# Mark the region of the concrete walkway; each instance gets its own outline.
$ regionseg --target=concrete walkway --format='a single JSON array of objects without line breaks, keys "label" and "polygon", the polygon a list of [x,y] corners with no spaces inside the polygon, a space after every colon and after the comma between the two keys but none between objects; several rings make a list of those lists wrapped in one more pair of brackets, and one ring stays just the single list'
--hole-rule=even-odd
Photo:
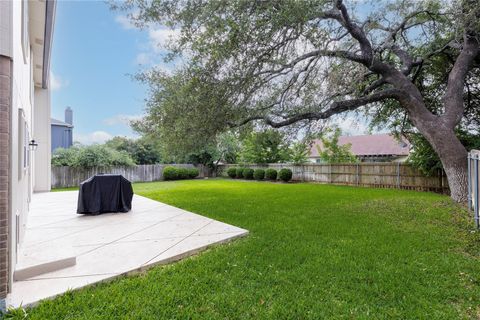
[{"label": "concrete walkway", "polygon": [[135,195],[133,200],[132,211],[127,213],[113,213],[96,216],[76,215],[77,191],[34,194],[32,201],[25,238],[20,251],[16,277],[21,280],[14,281],[12,292],[9,298],[9,304],[14,307],[36,303],[42,299],[53,297],[70,289],[75,289],[134,271],[142,270],[157,264],[170,263],[196,253],[211,245],[228,241],[246,235],[248,231],[143,197]]}]

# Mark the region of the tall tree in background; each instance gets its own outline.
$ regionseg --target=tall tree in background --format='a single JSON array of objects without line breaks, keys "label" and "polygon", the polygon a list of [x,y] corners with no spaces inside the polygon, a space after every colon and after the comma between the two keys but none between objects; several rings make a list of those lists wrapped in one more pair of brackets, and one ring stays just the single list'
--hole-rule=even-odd
[{"label": "tall tree in background", "polygon": [[351,152],[351,144],[339,145],[339,139],[341,135],[341,131],[338,127],[328,132],[323,133],[320,139],[322,143],[321,147],[317,145],[318,153],[321,160],[325,163],[354,163],[359,162],[355,155]]},{"label": "tall tree in background", "polygon": [[480,7],[477,0],[441,1],[428,0],[422,1],[410,0],[364,3],[356,1],[328,0],[241,1],[199,0],[128,0],[120,6],[132,13],[131,18],[140,27],[157,23],[179,30],[179,37],[169,45],[171,59],[186,52],[187,64],[171,76],[154,70],[142,76],[151,86],[152,91],[144,124],[151,130],[163,130],[164,135],[183,139],[187,134],[197,143],[229,128],[259,121],[276,128],[299,125],[328,118],[339,113],[357,110],[373,115],[389,113],[398,114],[428,141],[440,158],[447,175],[453,200],[464,201],[467,193],[466,162],[467,151],[455,133],[456,128],[470,122],[472,115],[478,114],[478,82],[473,81],[479,69]]},{"label": "tall tree in background", "polygon": [[133,159],[137,165],[152,164],[161,163],[161,156],[159,148],[154,142],[149,140],[146,136],[138,139],[131,139],[124,137],[116,136],[105,143],[106,146],[112,149],[119,151],[123,151],[130,155]]},{"label": "tall tree in background", "polygon": [[262,164],[284,162],[290,160],[290,153],[289,146],[283,134],[277,130],[269,129],[257,132],[253,131],[244,138],[242,142],[242,147],[240,153],[241,162],[250,163]]}]

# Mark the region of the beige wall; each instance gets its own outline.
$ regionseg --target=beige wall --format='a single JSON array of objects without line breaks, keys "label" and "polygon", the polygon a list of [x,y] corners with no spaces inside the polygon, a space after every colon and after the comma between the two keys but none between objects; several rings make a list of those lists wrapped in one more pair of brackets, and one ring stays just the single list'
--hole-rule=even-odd
[{"label": "beige wall", "polygon": [[47,89],[35,88],[35,96],[33,137],[38,144],[37,150],[34,153],[34,181],[33,188],[34,192],[43,192],[50,191],[51,185],[51,144],[50,105],[50,91]]},{"label": "beige wall", "polygon": [[[40,1],[24,2],[28,7],[28,20],[31,28],[25,27],[25,34],[22,30],[22,1],[0,1],[0,141],[0,309],[4,307],[4,300],[7,289],[10,291],[17,259],[17,251],[24,236],[31,196],[34,189],[45,191],[50,189],[50,94],[48,90],[42,89],[34,86],[34,75],[41,75],[42,67],[37,65],[39,61],[43,61],[43,51],[35,41],[30,31],[40,29],[45,13],[45,2]],[[38,155],[28,149],[28,144],[31,139],[39,140]],[[37,56],[34,56],[30,40],[35,45]],[[33,170],[36,165],[39,170]],[[22,35],[26,42],[22,41]],[[40,87],[42,81],[38,81]]]},{"label": "beige wall", "polygon": [[[11,149],[10,160],[11,164],[10,168],[11,180],[11,214],[10,233],[11,243],[10,262],[13,270],[16,264],[18,247],[24,236],[32,190],[32,159],[30,159],[30,166],[24,167],[23,163],[25,154],[24,149],[24,138],[24,134],[22,127],[25,123],[27,127],[27,135],[32,137],[33,121],[33,93],[32,66],[31,62],[32,56],[28,45],[28,57],[24,58],[22,46],[22,6],[21,1],[12,1],[12,59],[13,63],[12,84],[11,125]],[[27,151],[27,156],[33,155]]]}]

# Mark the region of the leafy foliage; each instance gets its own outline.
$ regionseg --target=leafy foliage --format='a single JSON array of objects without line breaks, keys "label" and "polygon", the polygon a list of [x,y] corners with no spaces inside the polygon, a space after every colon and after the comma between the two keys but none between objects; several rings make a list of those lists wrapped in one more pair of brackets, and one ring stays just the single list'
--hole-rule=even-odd
[{"label": "leafy foliage", "polygon": [[[408,138],[413,147],[408,159],[408,162],[418,169],[423,173],[427,175],[432,175],[443,168],[442,164],[438,156],[425,138],[418,133],[416,134],[409,134]],[[480,149],[480,135],[458,129],[457,135],[467,150]]]},{"label": "leafy foliage", "polygon": [[291,162],[296,165],[300,165],[305,163],[308,162],[309,150],[310,150],[309,145],[307,142],[297,142],[292,145],[291,149],[290,158]]},{"label": "leafy foliage", "polygon": [[257,132],[253,131],[247,135],[243,142],[242,148],[240,152],[240,157],[243,162],[248,163],[253,163],[262,164],[283,162],[288,161],[290,152],[287,141],[284,135],[277,130],[270,129]]},{"label": "leafy foliage", "polygon": [[168,166],[164,168],[163,172],[164,180],[177,180],[188,179],[192,179],[196,178],[199,174],[199,170],[196,168],[188,168]]},{"label": "leafy foliage", "polygon": [[245,168],[239,167],[237,168],[236,169],[236,178],[243,178],[243,172]]},{"label": "leafy foliage", "polygon": [[321,161],[327,163],[354,163],[358,162],[358,161],[354,154],[350,152],[351,146],[350,144],[339,145],[339,138],[341,134],[341,130],[338,128],[336,128],[331,131],[323,134],[320,139],[324,147],[318,149]]},{"label": "leafy foliage", "polygon": [[134,140],[123,137],[117,136],[110,140],[105,143],[107,147],[119,151],[123,151],[127,153],[131,156],[135,163],[139,165],[148,164],[152,164],[161,163],[161,153],[158,145],[146,137]]},{"label": "leafy foliage", "polygon": [[278,173],[278,175],[279,179],[285,182],[287,182],[291,180],[292,178],[292,170],[291,170],[287,168],[282,168]]},{"label": "leafy foliage", "polygon": [[74,146],[68,149],[57,149],[52,156],[52,166],[66,166],[86,168],[101,167],[124,166],[131,166],[135,165],[134,161],[126,151],[118,151],[110,148],[104,145],[93,145],[89,146]]},{"label": "leafy foliage", "polygon": [[361,112],[395,127],[413,127],[427,139],[442,158],[454,197],[458,201],[464,199],[466,182],[465,149],[454,132],[455,128],[467,129],[471,125],[478,125],[480,93],[478,82],[480,71],[480,25],[478,0],[444,1],[434,0],[376,1],[374,6],[361,1],[335,0],[273,1],[161,0],[155,1],[129,0],[112,6],[126,10],[136,25],[142,27],[160,25],[177,29],[178,35],[165,46],[168,62],[187,57],[187,62],[169,75],[155,68],[138,76],[151,88],[146,117],[138,126],[159,133],[160,137],[179,150],[196,150],[222,132],[249,124],[255,127],[266,125],[276,128],[291,126],[297,129],[342,113]]},{"label": "leafy foliage", "polygon": [[254,179],[259,181],[264,179],[265,177],[265,170],[263,169],[255,169],[254,174]]},{"label": "leafy foliage", "polygon": [[265,174],[265,178],[269,180],[277,180],[277,170],[271,168],[267,168],[269,169],[266,169]]},{"label": "leafy foliage", "polygon": [[232,178],[236,178],[237,174],[236,173],[237,169],[235,167],[231,167],[227,169],[227,174],[230,178],[234,179]]},{"label": "leafy foliage", "polygon": [[163,169],[163,176],[164,180],[175,180],[179,179],[178,175],[178,171],[177,168],[170,166],[168,166]]},{"label": "leafy foliage", "polygon": [[254,176],[254,169],[249,168],[245,168],[243,171],[243,178],[244,178],[248,180],[252,180]]}]

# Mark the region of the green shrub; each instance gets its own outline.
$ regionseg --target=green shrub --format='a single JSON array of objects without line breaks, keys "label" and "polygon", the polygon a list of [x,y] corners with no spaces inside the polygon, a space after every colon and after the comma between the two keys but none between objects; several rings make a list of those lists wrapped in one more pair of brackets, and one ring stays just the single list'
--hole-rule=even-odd
[{"label": "green shrub", "polygon": [[178,175],[178,179],[188,179],[189,177],[189,169],[187,168],[177,168]]},{"label": "green shrub", "polygon": [[265,177],[265,170],[261,169],[257,169],[254,171],[254,175],[253,175],[255,180],[263,180]]},{"label": "green shrub", "polygon": [[236,169],[236,177],[239,178],[243,178],[243,172],[244,168],[240,168],[242,167]]},{"label": "green shrub", "polygon": [[252,180],[254,175],[254,170],[250,168],[245,168],[243,171],[243,177],[248,180]]},{"label": "green shrub", "polygon": [[170,166],[168,166],[164,168],[163,172],[164,180],[177,180],[178,178],[178,172],[177,168]]},{"label": "green shrub", "polygon": [[188,171],[188,178],[193,179],[197,177],[198,175],[199,177],[199,169],[195,168],[189,168]]},{"label": "green shrub", "polygon": [[265,171],[265,175],[266,179],[271,180],[276,180],[277,178],[277,171],[274,169],[273,169],[270,168]]},{"label": "green shrub", "polygon": [[233,179],[236,178],[237,173],[236,175],[237,168],[233,167],[229,167],[231,168],[228,168],[227,173],[228,176]]},{"label": "green shrub", "polygon": [[292,178],[292,170],[291,170],[287,168],[283,168],[278,172],[279,179],[285,182],[287,182],[291,180]]}]

